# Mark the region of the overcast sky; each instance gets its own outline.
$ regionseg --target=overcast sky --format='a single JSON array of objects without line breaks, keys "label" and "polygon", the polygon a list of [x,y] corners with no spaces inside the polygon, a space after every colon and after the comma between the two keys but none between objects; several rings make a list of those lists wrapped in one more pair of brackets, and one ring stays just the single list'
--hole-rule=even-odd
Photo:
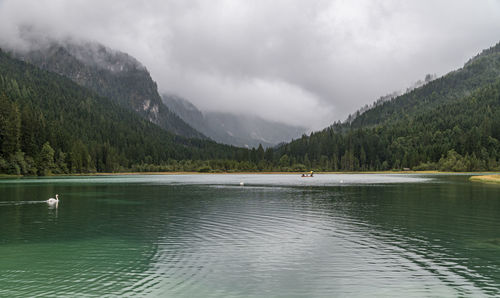
[{"label": "overcast sky", "polygon": [[4,46],[22,46],[18,36],[20,28],[28,26],[41,34],[56,38],[73,38],[98,41],[109,47],[129,53],[143,63],[150,71],[160,90],[187,98],[201,109],[256,114],[268,119],[307,126],[316,129],[324,127],[336,120],[344,120],[349,113],[387,93],[405,88],[429,73],[440,76],[463,65],[470,57],[500,41],[500,0],[430,0],[398,1],[356,0],[342,1],[302,0],[201,0],[197,1],[179,0],[168,1],[164,0],[135,1],[129,0],[0,0],[0,44]]}]

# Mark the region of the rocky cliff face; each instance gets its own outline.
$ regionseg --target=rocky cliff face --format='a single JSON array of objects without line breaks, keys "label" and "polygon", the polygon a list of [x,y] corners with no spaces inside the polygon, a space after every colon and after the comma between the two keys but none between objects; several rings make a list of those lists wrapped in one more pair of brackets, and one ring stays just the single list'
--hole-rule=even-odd
[{"label": "rocky cliff face", "polygon": [[71,42],[57,43],[53,42],[44,46],[37,46],[35,50],[14,54],[19,58],[47,70],[67,77],[82,86],[90,89],[102,96],[117,102],[121,105],[136,112],[149,121],[154,123],[166,130],[182,136],[204,138],[202,134],[191,127],[163,104],[159,95],[157,86],[144,66],[134,58],[125,53],[113,50],[96,43],[79,43]]}]

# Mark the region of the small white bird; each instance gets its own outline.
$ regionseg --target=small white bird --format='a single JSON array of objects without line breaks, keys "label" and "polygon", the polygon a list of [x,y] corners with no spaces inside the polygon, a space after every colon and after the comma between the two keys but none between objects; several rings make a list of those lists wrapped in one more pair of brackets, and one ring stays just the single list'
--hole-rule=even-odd
[{"label": "small white bird", "polygon": [[344,181],[342,180],[340,180],[340,183],[344,183]]},{"label": "small white bird", "polygon": [[46,202],[50,205],[57,204],[59,200],[58,198],[58,194],[56,194],[55,197],[57,198],[53,199],[55,198],[49,198]]},{"label": "small white bird", "polygon": [[239,186],[240,184],[240,186],[244,186],[244,182],[240,182]]}]

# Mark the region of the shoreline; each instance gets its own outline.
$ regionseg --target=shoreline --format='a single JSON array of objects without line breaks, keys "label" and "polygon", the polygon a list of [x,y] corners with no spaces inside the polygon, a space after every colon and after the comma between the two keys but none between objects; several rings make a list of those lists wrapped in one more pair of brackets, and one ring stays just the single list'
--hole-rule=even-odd
[{"label": "shoreline", "polygon": [[[177,171],[172,172],[128,172],[106,173],[90,173],[70,174],[52,175],[55,176],[108,176],[131,175],[261,175],[259,174],[266,175],[301,175],[309,172],[310,171],[298,172],[267,171],[257,172],[259,171],[246,172],[199,172]],[[386,171],[336,171],[314,172],[315,175],[328,174],[334,174],[338,175],[345,174],[414,174],[455,174],[470,175],[474,177],[493,176],[500,175],[499,171],[491,172],[451,172],[434,170],[414,171],[407,171],[399,170],[397,171],[390,170]]]},{"label": "shoreline", "polygon": [[[73,174],[53,175],[56,176],[108,176],[131,175],[246,175],[257,175],[261,174],[266,175],[271,175],[275,174],[280,175],[301,175],[308,172],[282,172],[278,171],[274,172],[267,171],[259,172],[254,171],[252,172],[192,172],[181,171],[177,172],[132,172],[110,173],[91,173]],[[350,172],[314,172],[315,175],[326,174],[432,174],[445,173],[447,172],[431,171],[354,171]]]},{"label": "shoreline", "polygon": [[[28,176],[18,175],[0,174],[0,179],[43,177],[56,177],[73,176],[77,177],[82,176],[118,176],[141,175],[301,175],[309,172],[283,172],[279,171],[273,172],[268,171],[258,172],[255,171],[251,172],[199,172],[177,171],[172,172],[126,172],[104,173],[83,173],[61,174],[56,174],[48,176]],[[500,176],[499,172],[444,172],[435,170],[415,171],[394,171],[391,170],[387,171],[360,171],[338,172],[313,172],[317,175],[326,174],[346,175],[361,174],[460,174],[471,175],[470,180],[472,181],[485,182],[500,183]]]}]

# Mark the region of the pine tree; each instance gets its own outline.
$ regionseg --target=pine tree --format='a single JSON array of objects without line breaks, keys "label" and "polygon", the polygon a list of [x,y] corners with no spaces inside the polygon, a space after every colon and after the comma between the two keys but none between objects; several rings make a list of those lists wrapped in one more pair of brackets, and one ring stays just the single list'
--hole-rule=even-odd
[{"label": "pine tree", "polygon": [[49,142],[47,142],[43,144],[38,160],[39,158],[38,164],[39,174],[44,176],[49,175],[51,175],[56,168],[55,166],[54,159],[54,153],[55,153],[54,149],[50,146]]},{"label": "pine tree", "polygon": [[11,102],[3,93],[0,96],[0,151],[4,158],[8,158],[20,149],[20,126],[21,126],[19,110],[16,104]]},{"label": "pine tree", "polygon": [[41,129],[43,129],[39,127],[37,128],[35,116],[33,112],[29,106],[25,105],[22,109],[21,116],[21,132],[22,130],[21,139],[21,150],[30,156],[35,156],[38,150],[37,146],[36,135],[36,131]]}]

